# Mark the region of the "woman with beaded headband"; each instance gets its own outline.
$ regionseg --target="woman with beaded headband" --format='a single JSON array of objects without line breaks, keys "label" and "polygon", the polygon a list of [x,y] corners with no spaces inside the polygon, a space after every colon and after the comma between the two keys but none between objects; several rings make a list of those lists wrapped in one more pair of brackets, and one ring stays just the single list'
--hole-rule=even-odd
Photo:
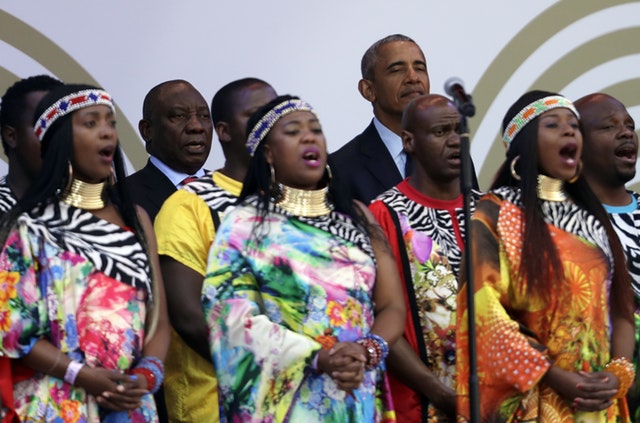
[{"label": "woman with beaded headband", "polygon": [[[506,158],[488,193],[482,197],[473,216],[471,230],[478,373],[481,421],[498,422],[630,422],[624,397],[634,377],[633,367],[627,359],[633,351],[633,323],[630,284],[622,251],[606,213],[580,173],[582,138],[579,128],[579,115],[571,102],[558,94],[542,91],[532,91],[525,94],[510,107],[503,121],[503,139],[507,148]],[[458,296],[457,349],[457,390],[459,421],[468,421],[470,408],[468,385],[469,375],[466,283]]]},{"label": "woman with beaded headband", "polygon": [[163,361],[168,345],[168,323],[151,222],[143,210],[134,205],[123,184],[125,172],[115,126],[115,107],[110,94],[93,86],[65,84],[43,98],[36,109],[35,133],[42,142],[42,168],[29,190],[0,224],[0,283],[4,288],[0,297],[0,353],[20,359],[23,377],[13,385],[16,409],[22,421],[135,422],[154,422],[158,420],[151,392],[159,388],[163,375]]},{"label": "woman with beaded headband", "polygon": [[217,375],[222,421],[264,422],[395,422],[386,381],[384,362],[389,346],[402,334],[405,312],[397,271],[385,238],[368,209],[361,203],[354,203],[338,189],[327,164],[326,142],[317,116],[308,104],[296,97],[282,95],[254,113],[248,123],[248,147],[252,158],[237,207],[223,219],[211,249],[203,290],[203,305],[210,333],[209,343]]}]

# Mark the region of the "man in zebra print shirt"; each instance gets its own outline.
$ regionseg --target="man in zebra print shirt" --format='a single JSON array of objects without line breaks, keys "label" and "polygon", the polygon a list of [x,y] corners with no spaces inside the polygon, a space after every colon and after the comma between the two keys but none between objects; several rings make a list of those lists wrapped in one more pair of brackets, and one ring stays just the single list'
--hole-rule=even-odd
[{"label": "man in zebra print shirt", "polygon": [[[381,194],[371,203],[370,208],[388,237],[403,281],[407,315],[404,336],[392,346],[387,362],[390,374],[390,385],[398,421],[409,423],[429,421],[441,423],[455,421],[455,319],[458,279],[465,239],[464,216],[464,200],[461,189],[460,133],[461,116],[456,107],[449,99],[440,95],[425,95],[413,99],[404,111],[402,122],[402,135],[403,149],[413,158],[414,168],[408,177],[393,188]],[[479,193],[474,191],[471,200],[472,213]]]},{"label": "man in zebra print shirt", "polygon": [[[593,93],[579,99],[574,104],[581,116],[581,129],[583,133],[583,173],[592,189],[608,212],[615,230],[618,235],[626,255],[628,268],[632,277],[632,287],[635,295],[636,345],[634,355],[634,360],[637,367],[640,355],[639,343],[640,333],[640,195],[626,188],[626,184],[633,179],[636,173],[636,164],[638,148],[638,138],[634,121],[623,104],[612,96],[602,93]],[[635,388],[629,391],[629,405],[632,413],[638,409],[635,422],[640,417],[638,383]]]},{"label": "man in zebra print shirt", "polygon": [[48,75],[37,75],[19,80],[9,87],[1,99],[0,114],[0,122],[2,145],[8,160],[8,173],[0,179],[0,217],[16,204],[18,198],[22,196],[40,167],[40,144],[33,131],[34,110],[39,101],[53,88],[62,84],[62,82]]}]

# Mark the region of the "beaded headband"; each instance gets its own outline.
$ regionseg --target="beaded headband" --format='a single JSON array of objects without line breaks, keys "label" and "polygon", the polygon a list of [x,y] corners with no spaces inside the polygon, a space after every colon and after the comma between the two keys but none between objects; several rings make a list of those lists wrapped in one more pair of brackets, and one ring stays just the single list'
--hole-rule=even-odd
[{"label": "beaded headband", "polygon": [[503,142],[506,148],[508,149],[511,143],[520,130],[536,117],[545,112],[555,108],[569,108],[578,118],[581,117],[571,101],[564,97],[560,96],[548,96],[535,101],[524,107],[508,124],[503,134]]},{"label": "beaded headband", "polygon": [[87,89],[70,94],[61,98],[43,112],[36,122],[34,132],[41,142],[46,132],[56,120],[76,110],[87,107],[101,104],[109,106],[115,115],[115,106],[111,96],[105,91],[98,89]]},{"label": "beaded headband", "polygon": [[297,99],[290,99],[292,100],[287,100],[277,105],[273,108],[258,121],[249,134],[246,144],[250,154],[252,157],[260,143],[266,136],[278,120],[291,112],[302,111],[308,111],[317,116],[313,108],[308,103],[303,100]]}]

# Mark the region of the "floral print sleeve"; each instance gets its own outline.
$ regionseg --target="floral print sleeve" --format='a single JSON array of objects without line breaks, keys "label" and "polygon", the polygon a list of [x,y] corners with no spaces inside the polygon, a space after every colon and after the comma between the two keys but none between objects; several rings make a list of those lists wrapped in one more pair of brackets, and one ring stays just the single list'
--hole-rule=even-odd
[{"label": "floral print sleeve", "polygon": [[7,356],[14,358],[26,355],[37,340],[45,334],[43,328],[48,328],[46,309],[37,280],[35,272],[35,265],[25,227],[14,229],[10,233],[0,255],[0,351]]}]

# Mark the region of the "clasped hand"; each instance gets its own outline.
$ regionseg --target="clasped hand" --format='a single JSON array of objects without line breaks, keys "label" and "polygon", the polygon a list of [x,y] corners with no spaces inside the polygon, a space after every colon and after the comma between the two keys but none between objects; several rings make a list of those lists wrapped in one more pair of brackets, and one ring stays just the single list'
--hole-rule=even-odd
[{"label": "clasped hand", "polygon": [[329,350],[320,350],[318,358],[318,368],[322,371],[330,376],[336,383],[340,389],[347,391],[358,388],[364,379],[366,361],[366,357],[364,347],[357,343],[353,342],[338,342]]},{"label": "clasped hand", "polygon": [[618,380],[612,373],[604,371],[598,372],[572,372],[566,371],[562,378],[564,379],[556,389],[567,399],[571,401],[575,410],[586,411],[597,411],[604,410],[611,406],[614,401],[613,397],[617,394],[619,386]]},{"label": "clasped hand", "polygon": [[102,368],[91,368],[85,365],[78,376],[76,384],[83,387],[86,391],[96,397],[98,404],[102,407],[117,411],[123,411],[132,410],[140,407],[142,403],[142,396],[149,393],[144,378],[133,375],[125,374],[117,370],[110,370]]}]

